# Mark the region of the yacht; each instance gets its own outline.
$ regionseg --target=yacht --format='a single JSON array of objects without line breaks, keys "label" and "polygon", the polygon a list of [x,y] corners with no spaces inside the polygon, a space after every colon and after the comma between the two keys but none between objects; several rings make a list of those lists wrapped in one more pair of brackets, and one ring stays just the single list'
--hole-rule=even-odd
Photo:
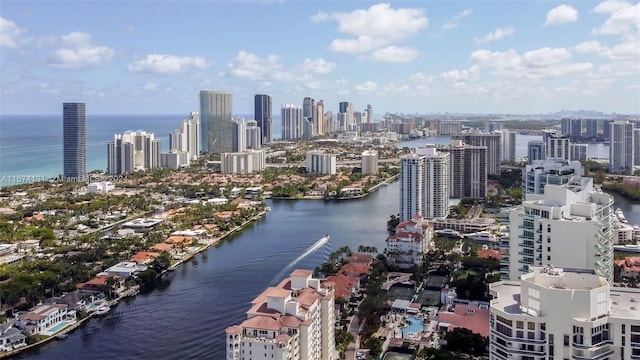
[{"label": "yacht", "polygon": [[487,231],[481,231],[479,232],[473,233],[465,235],[467,237],[471,239],[476,241],[493,242],[497,242],[498,238],[493,234]]},{"label": "yacht", "polygon": [[627,245],[614,245],[614,251],[632,253],[640,253],[640,245],[636,244],[629,244]]},{"label": "yacht", "polygon": [[627,221],[621,209],[619,208],[618,207],[615,211],[615,214],[617,218],[620,223],[627,223]]},{"label": "yacht", "polygon": [[443,236],[451,238],[460,239],[463,237],[459,232],[451,229],[445,229],[441,230],[436,230],[435,233],[440,236]]},{"label": "yacht", "polygon": [[100,307],[95,311],[95,313],[96,315],[101,316],[106,314],[110,311],[110,307],[108,305],[104,305]]}]

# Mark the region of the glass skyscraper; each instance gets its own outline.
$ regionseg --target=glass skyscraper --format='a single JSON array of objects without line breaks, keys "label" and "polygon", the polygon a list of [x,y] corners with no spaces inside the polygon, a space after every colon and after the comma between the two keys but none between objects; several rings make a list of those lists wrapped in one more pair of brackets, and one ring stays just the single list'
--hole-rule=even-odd
[{"label": "glass skyscraper", "polygon": [[273,140],[272,127],[272,97],[268,95],[264,94],[256,94],[255,97],[255,119],[261,132],[262,136],[262,140],[261,144],[269,143]]},{"label": "glass skyscraper", "polygon": [[86,181],[86,126],[85,103],[63,103],[63,169],[64,179],[70,181]]},{"label": "glass skyscraper", "polygon": [[217,153],[232,152],[232,138],[233,134],[232,111],[232,93],[225,91],[218,91],[202,90],[200,93],[200,117],[201,151],[204,153]]}]

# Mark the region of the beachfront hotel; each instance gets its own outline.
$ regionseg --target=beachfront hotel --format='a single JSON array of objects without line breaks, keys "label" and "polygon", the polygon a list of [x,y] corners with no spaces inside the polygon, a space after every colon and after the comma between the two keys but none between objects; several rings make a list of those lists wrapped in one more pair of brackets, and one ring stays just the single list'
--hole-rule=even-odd
[{"label": "beachfront hotel", "polygon": [[276,286],[267,289],[252,301],[252,307],[246,312],[247,318],[239,325],[229,326],[226,330],[226,360],[255,360],[259,359],[294,360],[304,359],[313,360],[338,360],[338,354],[335,348],[334,330],[335,326],[334,297],[334,283],[312,278],[312,271],[297,269]]},{"label": "beachfront hotel", "polygon": [[85,103],[63,103],[63,171],[65,180],[74,181],[86,181],[87,174],[86,169],[86,124]]},{"label": "beachfront hotel", "polygon": [[547,184],[544,188],[544,194],[527,193],[522,205],[509,210],[509,234],[501,240],[502,258],[500,263],[502,279],[518,280],[521,275],[528,273],[530,267],[554,264],[563,267],[595,269],[596,273],[609,281],[613,281],[613,197],[595,188],[591,178],[575,176],[562,186]]},{"label": "beachfront hotel", "polygon": [[547,266],[531,268],[532,272],[523,275],[520,281],[502,281],[488,285],[493,298],[490,307],[490,358],[495,360],[554,359],[640,359],[640,311],[637,304],[640,299],[640,290],[636,289],[611,287],[608,281],[589,269],[556,268]]}]

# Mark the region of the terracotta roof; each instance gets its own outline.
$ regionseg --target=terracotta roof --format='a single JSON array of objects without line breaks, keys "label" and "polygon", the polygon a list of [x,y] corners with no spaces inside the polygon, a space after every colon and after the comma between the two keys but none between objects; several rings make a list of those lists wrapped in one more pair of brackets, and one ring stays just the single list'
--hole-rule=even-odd
[{"label": "terracotta roof", "polygon": [[490,331],[489,320],[489,309],[480,309],[477,307],[468,305],[456,304],[453,313],[449,312],[440,312],[438,315],[439,322],[449,323],[450,325],[448,329],[449,331],[456,327],[468,329],[483,336],[489,336]]},{"label": "terracotta roof", "polygon": [[278,342],[283,343],[289,342],[290,336],[285,334],[281,334],[277,336],[276,336],[275,340]]},{"label": "terracotta roof", "polygon": [[369,274],[371,270],[371,266],[370,265],[362,264],[355,263],[355,264],[350,263],[342,266],[339,272],[339,273],[344,274],[350,274],[355,276],[359,276],[363,274]]},{"label": "terracotta roof", "polygon": [[352,293],[351,288],[358,284],[360,280],[358,277],[354,277],[348,276],[341,274],[334,276],[329,276],[326,278],[327,282],[331,282],[335,283],[335,296],[345,299],[349,297]]},{"label": "terracotta roof", "polygon": [[282,327],[279,321],[271,317],[267,316],[254,316],[254,317],[247,319],[240,325],[244,328],[252,328],[266,330],[279,331]]},{"label": "terracotta roof", "polygon": [[156,252],[146,252],[142,251],[135,254],[126,261],[130,262],[143,263],[152,259],[160,255],[160,253]]},{"label": "terracotta roof", "polygon": [[347,263],[359,263],[370,264],[373,259],[374,258],[370,255],[361,253],[353,253],[352,256],[346,258]]},{"label": "terracotta roof", "polygon": [[485,249],[483,250],[479,250],[477,256],[479,258],[489,258],[500,259],[500,254],[498,250],[489,249]]},{"label": "terracotta roof", "polygon": [[290,276],[301,277],[307,277],[311,276],[313,272],[311,270],[299,269],[295,269],[290,275]]},{"label": "terracotta roof", "polygon": [[149,249],[153,250],[164,251],[168,251],[168,252],[174,249],[174,245],[162,242],[154,245]]},{"label": "terracotta roof", "polygon": [[305,288],[298,294],[297,298],[298,302],[303,305],[307,307],[311,306],[313,303],[320,299],[321,299],[321,295],[313,289],[311,288]]},{"label": "terracotta roof", "polygon": [[226,328],[226,330],[225,330],[227,334],[236,334],[241,333],[243,329],[242,326],[237,325],[233,325]]},{"label": "terracotta roof", "polygon": [[263,292],[264,295],[268,297],[274,297],[285,298],[291,295],[291,291],[280,288],[272,287],[270,287]]}]

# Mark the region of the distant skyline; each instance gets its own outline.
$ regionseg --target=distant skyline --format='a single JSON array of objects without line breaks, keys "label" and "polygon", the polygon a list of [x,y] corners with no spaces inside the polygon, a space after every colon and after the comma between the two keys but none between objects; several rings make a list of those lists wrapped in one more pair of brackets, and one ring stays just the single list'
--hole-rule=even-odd
[{"label": "distant skyline", "polygon": [[78,2],[3,0],[0,17],[0,114],[58,114],[62,102],[86,102],[94,114],[185,114],[199,110],[199,90],[224,90],[233,93],[233,114],[254,114],[254,94],[271,94],[275,109],[282,104],[302,104],[303,98],[324,99],[325,111],[337,112],[339,102],[351,102],[355,111],[362,111],[371,103],[375,115],[390,112],[419,113],[501,113],[530,114],[582,109],[629,114],[640,114],[640,2],[620,1],[413,1],[400,2],[334,1],[98,1]]}]

